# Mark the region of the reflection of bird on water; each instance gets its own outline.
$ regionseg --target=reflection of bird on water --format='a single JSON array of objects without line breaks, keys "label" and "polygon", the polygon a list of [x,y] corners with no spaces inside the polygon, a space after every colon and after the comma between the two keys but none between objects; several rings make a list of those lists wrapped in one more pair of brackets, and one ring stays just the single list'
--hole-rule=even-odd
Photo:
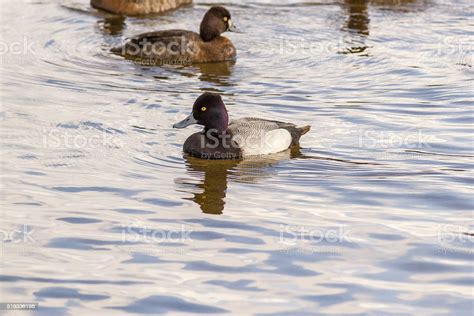
[{"label": "reflection of bird on water", "polygon": [[243,160],[207,160],[185,156],[186,166],[189,174],[194,176],[198,175],[200,179],[198,184],[190,181],[183,182],[186,184],[191,184],[193,189],[198,188],[200,192],[196,192],[192,190],[194,196],[190,199],[200,206],[201,210],[205,213],[210,214],[222,214],[225,206],[225,200],[228,184],[228,177],[233,181],[247,183],[255,183],[271,176],[272,172],[269,168],[280,162],[294,158],[298,158],[301,154],[298,146],[294,146],[289,150],[275,154],[255,157],[250,157]]},{"label": "reflection of bird on water", "polygon": [[369,24],[370,20],[368,14],[368,1],[362,0],[345,0],[345,4],[347,12],[348,18],[346,24],[347,30],[351,31],[355,31],[362,35],[369,35]]},{"label": "reflection of bird on water", "polygon": [[194,194],[191,200],[198,204],[203,212],[209,214],[222,214],[225,204],[224,199],[226,195],[227,187],[227,178],[228,172],[238,164],[238,161],[232,160],[224,160],[212,161],[194,158],[189,156],[185,157],[187,169],[189,173],[194,175],[197,174],[200,176],[203,174],[202,180],[195,186],[203,191]]},{"label": "reflection of bird on water", "polygon": [[199,80],[224,86],[230,86],[228,80],[232,72],[235,61],[226,61],[228,62],[212,63],[208,63],[198,64],[194,65],[202,75],[199,76]]},{"label": "reflection of bird on water", "polygon": [[369,15],[369,5],[384,10],[393,10],[405,12],[411,12],[426,7],[426,1],[420,0],[348,0],[344,0],[344,5],[348,16],[345,28],[350,31],[355,31],[362,35],[369,35],[369,24],[370,20]]},{"label": "reflection of bird on water", "polygon": [[294,146],[290,149],[285,151],[270,155],[252,157],[251,159],[244,159],[234,168],[234,172],[232,174],[232,181],[244,183],[256,183],[261,180],[272,176],[276,174],[276,170],[270,169],[280,162],[292,159],[301,158],[303,157],[300,151],[300,146]]},{"label": "reflection of bird on water", "polygon": [[106,15],[103,20],[99,20],[97,23],[99,28],[101,32],[107,35],[121,35],[125,27],[126,27],[125,18],[124,16],[114,15]]},{"label": "reflection of bird on water", "polygon": [[359,38],[351,38],[349,43],[350,47],[347,47],[346,50],[340,53],[347,54],[353,54],[364,53],[368,47],[365,43],[365,39],[369,34],[370,19],[369,16],[369,5],[384,10],[393,10],[405,12],[410,12],[418,10],[426,6],[426,2],[422,0],[348,0],[344,0],[343,6],[347,15],[347,18],[342,29],[350,33],[359,35]]}]

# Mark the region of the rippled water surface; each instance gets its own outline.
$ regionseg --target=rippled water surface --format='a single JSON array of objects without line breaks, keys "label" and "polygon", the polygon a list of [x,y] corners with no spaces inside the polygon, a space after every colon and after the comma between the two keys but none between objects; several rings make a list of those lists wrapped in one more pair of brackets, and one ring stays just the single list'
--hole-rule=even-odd
[{"label": "rippled water surface", "polygon": [[[139,18],[122,18],[92,10],[86,1],[1,1],[1,65],[2,261],[0,271],[0,302],[39,302],[35,315],[171,314],[344,315],[471,315],[473,290],[473,204],[472,1],[321,1],[223,1],[244,34],[228,34],[238,50],[238,61],[230,64],[212,64],[189,67],[146,68],[109,54],[109,49],[127,37],[150,30],[181,28],[196,30],[211,1],[202,1],[168,14]],[[241,161],[204,161],[183,156],[181,144],[197,127],[174,131],[171,124],[185,117],[196,97],[204,91],[221,92],[232,117],[256,116],[312,125],[312,131],[301,139],[301,147],[275,155]],[[29,312],[8,312],[13,315],[25,315]]]}]

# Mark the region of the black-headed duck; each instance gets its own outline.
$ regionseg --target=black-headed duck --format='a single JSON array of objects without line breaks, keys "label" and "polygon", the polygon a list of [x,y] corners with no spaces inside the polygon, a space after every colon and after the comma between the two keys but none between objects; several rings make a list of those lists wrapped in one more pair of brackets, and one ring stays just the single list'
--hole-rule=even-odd
[{"label": "black-headed duck", "polygon": [[195,101],[191,114],[181,122],[174,124],[172,128],[184,128],[190,125],[195,124],[204,126],[204,130],[193,134],[186,140],[183,146],[184,152],[194,157],[206,159],[239,159],[248,156],[263,155],[281,152],[299,143],[300,137],[310,131],[310,126],[298,127],[295,124],[256,118],[244,118],[229,122],[227,109],[220,95],[212,93],[204,93]]},{"label": "black-headed duck", "polygon": [[91,0],[91,4],[93,7],[113,13],[123,15],[142,15],[154,13],[160,13],[180,7],[180,6],[192,3],[192,0]]},{"label": "black-headed duck", "polygon": [[112,49],[112,52],[133,60],[138,63],[151,66],[155,65],[174,64],[179,64],[183,65],[199,63],[218,62],[234,60],[236,57],[236,50],[232,42],[227,38],[220,35],[227,31],[234,32],[238,30],[233,23],[229,11],[223,7],[219,6],[214,6],[209,9],[204,16],[200,26],[200,33],[184,30],[169,30],[152,32],[139,35],[128,40],[124,45]]}]

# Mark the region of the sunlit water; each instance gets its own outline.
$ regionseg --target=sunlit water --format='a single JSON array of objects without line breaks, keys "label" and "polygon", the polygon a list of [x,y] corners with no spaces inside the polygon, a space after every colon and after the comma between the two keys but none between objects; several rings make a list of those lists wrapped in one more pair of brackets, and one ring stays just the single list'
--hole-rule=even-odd
[{"label": "sunlit water", "polygon": [[[473,277],[472,212],[473,206],[472,1],[373,1],[369,5],[324,1],[246,1],[224,2],[245,34],[228,34],[239,51],[236,63],[187,67],[145,68],[111,55],[108,49],[130,36],[151,30],[179,28],[196,30],[211,1],[196,1],[194,5],[164,15],[125,19],[91,10],[87,1],[11,1],[1,1],[1,62],[2,262],[0,272],[0,302],[38,302],[41,308],[33,314],[56,315],[228,313],[266,315],[468,315],[472,314]],[[183,156],[181,145],[198,127],[175,131],[170,126],[187,115],[195,98],[204,91],[221,92],[232,117],[255,116],[312,125],[312,131],[302,138],[301,148],[271,156],[241,161],[204,161]],[[27,315],[20,310],[9,314]]]}]

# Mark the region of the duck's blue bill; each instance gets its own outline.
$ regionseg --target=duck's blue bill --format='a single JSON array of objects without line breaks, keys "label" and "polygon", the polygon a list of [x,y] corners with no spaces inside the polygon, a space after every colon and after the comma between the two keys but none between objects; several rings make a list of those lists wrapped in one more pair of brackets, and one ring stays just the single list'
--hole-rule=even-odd
[{"label": "duck's blue bill", "polygon": [[196,124],[198,123],[196,119],[194,117],[192,112],[190,115],[183,120],[179,122],[174,124],[173,127],[173,128],[177,128],[179,129],[184,128],[191,125]]}]

